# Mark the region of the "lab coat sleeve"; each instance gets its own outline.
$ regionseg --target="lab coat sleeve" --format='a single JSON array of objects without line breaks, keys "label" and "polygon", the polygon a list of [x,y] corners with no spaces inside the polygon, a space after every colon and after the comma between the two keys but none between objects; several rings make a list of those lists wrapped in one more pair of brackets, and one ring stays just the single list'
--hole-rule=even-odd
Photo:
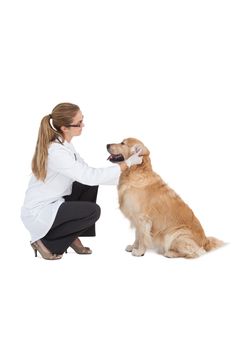
[{"label": "lab coat sleeve", "polygon": [[79,155],[73,156],[75,155],[64,147],[59,147],[49,151],[48,157],[48,161],[47,166],[53,171],[63,175],[70,178],[74,181],[77,181],[83,184],[92,186],[97,185],[117,185],[121,171],[119,165],[116,165],[104,168],[94,168],[89,166],[81,159]]}]

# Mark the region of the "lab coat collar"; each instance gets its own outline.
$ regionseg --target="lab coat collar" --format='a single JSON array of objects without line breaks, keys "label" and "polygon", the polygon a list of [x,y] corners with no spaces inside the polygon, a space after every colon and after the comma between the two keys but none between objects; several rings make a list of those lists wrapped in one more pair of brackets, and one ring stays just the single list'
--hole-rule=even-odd
[{"label": "lab coat collar", "polygon": [[73,151],[74,149],[74,147],[72,143],[65,140],[63,144],[64,146]]},{"label": "lab coat collar", "polygon": [[73,147],[72,143],[65,140],[63,141],[64,140],[60,137],[58,137],[54,142],[62,144],[64,146],[69,149],[73,151]]}]

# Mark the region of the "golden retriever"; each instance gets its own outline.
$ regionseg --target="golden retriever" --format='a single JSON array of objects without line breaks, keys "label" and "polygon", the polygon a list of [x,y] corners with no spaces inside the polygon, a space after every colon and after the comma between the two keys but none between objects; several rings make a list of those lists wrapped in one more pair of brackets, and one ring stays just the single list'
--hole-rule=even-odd
[{"label": "golden retriever", "polygon": [[147,248],[155,248],[159,253],[171,258],[177,257],[192,258],[198,257],[208,251],[223,245],[223,242],[213,237],[206,237],[203,229],[199,221],[195,216],[193,212],[183,200],[163,181],[159,175],[153,172],[149,156],[150,152],[141,141],[134,138],[128,138],[117,144],[108,144],[107,149],[110,154],[108,159],[112,162],[119,162],[128,159],[136,150],[141,149],[140,156],[144,156],[141,165],[134,165],[122,172],[119,180],[118,189],[119,202],[120,208],[124,215],[130,220],[131,224],[135,229],[135,242],[125,248],[135,256],[143,256]]}]

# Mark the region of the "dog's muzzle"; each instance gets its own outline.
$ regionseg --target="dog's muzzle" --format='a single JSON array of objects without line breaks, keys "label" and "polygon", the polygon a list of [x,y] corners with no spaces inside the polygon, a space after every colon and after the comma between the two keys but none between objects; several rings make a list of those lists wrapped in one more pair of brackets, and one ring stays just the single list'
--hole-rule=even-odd
[{"label": "dog's muzzle", "polygon": [[121,154],[112,154],[110,150],[110,146],[112,145],[108,144],[107,143],[107,147],[106,145],[108,151],[110,154],[110,156],[106,159],[114,163],[116,163],[124,161],[124,156]]}]

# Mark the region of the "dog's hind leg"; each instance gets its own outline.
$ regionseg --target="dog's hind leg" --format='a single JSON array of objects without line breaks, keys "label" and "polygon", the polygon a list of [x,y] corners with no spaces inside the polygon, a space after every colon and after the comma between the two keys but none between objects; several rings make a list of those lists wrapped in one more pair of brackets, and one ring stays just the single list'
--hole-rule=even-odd
[{"label": "dog's hind leg", "polygon": [[144,216],[140,216],[137,221],[136,225],[136,239],[134,243],[135,244],[132,250],[132,255],[137,256],[141,256],[145,255],[146,247],[150,245],[151,238],[151,231],[152,223],[150,219],[148,217]]},{"label": "dog's hind leg", "polygon": [[192,237],[192,235],[191,231],[179,230],[179,231],[176,232],[174,236],[176,236],[173,241],[170,241],[170,246],[169,248],[165,250],[164,256],[172,258],[177,257],[191,258],[195,258],[198,257],[206,252],[204,248],[198,245]]}]

